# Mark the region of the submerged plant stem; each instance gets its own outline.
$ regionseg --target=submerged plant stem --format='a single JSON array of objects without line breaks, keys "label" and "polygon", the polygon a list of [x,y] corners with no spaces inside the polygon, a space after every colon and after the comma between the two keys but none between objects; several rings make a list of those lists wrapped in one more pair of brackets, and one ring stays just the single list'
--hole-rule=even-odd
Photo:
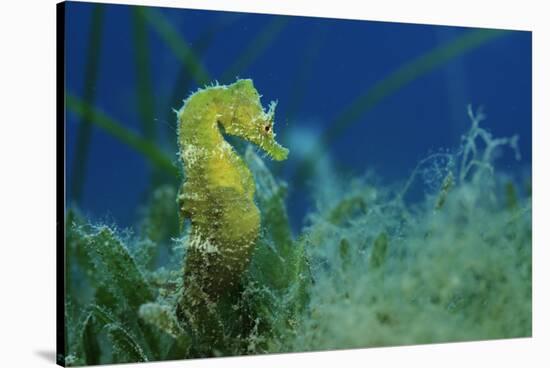
[{"label": "submerged plant stem", "polygon": [[[101,45],[101,39],[103,26],[104,12],[103,5],[97,3],[93,9],[90,30],[84,80],[84,100],[93,104],[95,97],[95,87],[98,76]],[[73,173],[71,179],[71,186],[72,190],[71,197],[75,200],[80,200],[82,196],[85,179],[88,153],[91,139],[92,125],[90,121],[90,117],[85,114],[81,116],[81,124],[77,133],[77,141],[75,150],[75,158],[73,162]]]},{"label": "submerged plant stem", "polygon": [[273,41],[276,37],[284,28],[289,21],[286,17],[275,16],[251,41],[248,46],[233,63],[223,74],[221,80],[225,83],[232,81],[237,77],[239,73],[247,69],[265,50]]},{"label": "submerged plant stem", "polygon": [[143,13],[144,8],[138,7],[132,12],[133,24],[133,30],[135,54],[138,108],[142,122],[142,130],[145,138],[155,142],[156,132],[154,121],[154,104],[153,87],[151,82],[150,63],[150,51],[148,43],[146,24]]},{"label": "submerged plant stem", "polygon": [[171,159],[154,144],[133,131],[126,128],[120,123],[115,120],[86,102],[71,94],[66,94],[66,103],[67,109],[81,117],[88,116],[91,123],[97,126],[112,136],[140,153],[145,157],[156,167],[176,177],[179,175],[179,171],[173,163]]},{"label": "submerged plant stem", "polygon": [[168,46],[186,67],[198,85],[204,85],[210,81],[211,79],[207,71],[200,62],[187,41],[182,38],[182,37],[169,21],[164,16],[161,12],[152,8],[144,8],[142,13],[146,20],[166,43]]},{"label": "submerged plant stem", "polygon": [[380,81],[354,100],[344,111],[328,124],[328,128],[322,133],[317,143],[299,165],[295,175],[298,184],[303,184],[305,180],[311,173],[317,159],[330,144],[341,136],[347,128],[360,121],[359,118],[366,112],[370,110],[386,97],[390,95],[409,83],[458,56],[478,47],[496,38],[509,34],[510,31],[489,29],[476,29],[467,32],[446,44],[438,46],[413,60],[406,63],[385,78]]}]

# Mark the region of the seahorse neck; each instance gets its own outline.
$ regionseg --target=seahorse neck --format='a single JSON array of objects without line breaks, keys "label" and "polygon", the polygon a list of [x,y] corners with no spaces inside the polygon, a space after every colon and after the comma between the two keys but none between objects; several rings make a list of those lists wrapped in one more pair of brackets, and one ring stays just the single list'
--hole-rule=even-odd
[{"label": "seahorse neck", "polygon": [[184,166],[185,170],[189,176],[197,176],[214,180],[216,174],[206,169],[206,165],[219,164],[224,161],[223,169],[225,173],[234,172],[237,177],[240,173],[237,162],[239,161],[238,156],[234,151],[229,143],[226,142],[218,125],[218,122],[223,106],[217,106],[215,98],[207,101],[201,100],[200,95],[198,100],[189,102],[179,118],[179,133],[180,153]]},{"label": "seahorse neck", "polygon": [[188,112],[184,112],[179,119],[179,142],[182,149],[189,145],[198,146],[210,150],[222,143],[223,137],[217,125],[216,115],[216,111],[209,111],[203,108],[195,108]]}]

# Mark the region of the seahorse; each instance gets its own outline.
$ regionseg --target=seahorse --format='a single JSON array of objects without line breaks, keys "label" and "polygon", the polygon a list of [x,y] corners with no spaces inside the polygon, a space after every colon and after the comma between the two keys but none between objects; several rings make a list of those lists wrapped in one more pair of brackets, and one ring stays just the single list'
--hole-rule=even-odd
[{"label": "seahorse", "polygon": [[258,146],[274,160],[286,160],[289,151],[276,142],[273,128],[276,103],[271,101],[266,112],[262,106],[260,96],[251,79],[241,79],[230,85],[217,85],[198,90],[185,100],[182,108],[177,112],[179,153],[183,165],[185,177],[178,194],[178,204],[181,221],[190,220],[191,226],[183,273],[183,291],[179,308],[187,321],[198,333],[205,333],[219,327],[213,321],[216,304],[226,295],[236,289],[242,274],[249,263],[260,229],[260,213],[254,202],[255,183],[252,174],[242,159],[224,137],[223,133],[239,137]]}]

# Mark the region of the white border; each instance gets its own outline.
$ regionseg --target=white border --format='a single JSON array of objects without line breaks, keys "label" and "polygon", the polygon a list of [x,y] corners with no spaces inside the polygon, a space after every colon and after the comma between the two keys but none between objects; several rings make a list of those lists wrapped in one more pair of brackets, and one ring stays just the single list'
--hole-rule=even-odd
[{"label": "white border", "polygon": [[[55,0],[5,2],[0,13],[0,62],[1,114],[0,133],[1,185],[0,189],[1,219],[0,270],[1,274],[0,345],[2,367],[32,367],[51,366],[55,344],[55,71]],[[548,125],[550,121],[548,95],[550,61],[548,47],[550,40],[544,1],[450,1],[432,0],[399,1],[309,0],[197,0],[159,1],[104,1],[110,3],[137,4],[314,16],[437,24],[475,26],[532,30],[534,55],[533,145],[534,149],[534,262],[534,338],[528,339],[344,351],[157,363],[146,365],[129,364],[125,367],[270,367],[401,366],[444,367],[545,366],[548,362],[549,331],[548,270],[546,264],[549,260],[548,216],[550,183],[548,179]]]}]

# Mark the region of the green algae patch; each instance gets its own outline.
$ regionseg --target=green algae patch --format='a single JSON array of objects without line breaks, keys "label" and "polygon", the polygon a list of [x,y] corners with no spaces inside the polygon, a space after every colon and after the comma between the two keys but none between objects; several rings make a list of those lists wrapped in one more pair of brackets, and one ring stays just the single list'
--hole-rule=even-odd
[{"label": "green algae patch", "polygon": [[[331,166],[312,179],[315,208],[306,216],[307,222],[296,237],[291,231],[285,196],[292,185],[275,176],[256,151],[262,144],[258,137],[242,150],[242,154],[231,158],[238,166],[236,173],[222,163],[201,167],[197,161],[206,154],[198,148],[209,144],[210,138],[238,132],[244,128],[224,127],[222,132],[216,116],[209,132],[195,132],[209,142],[189,141],[180,130],[180,156],[184,164],[184,184],[178,191],[175,185],[161,185],[152,191],[135,231],[130,232],[107,223],[92,222],[74,208],[67,211],[67,289],[66,310],[68,346],[67,365],[97,364],[300,351],[526,337],[531,336],[531,187],[496,168],[499,152],[513,152],[519,160],[517,137],[495,138],[483,126],[484,114],[469,108],[470,128],[464,135],[459,148],[425,157],[403,182],[389,184],[371,174],[344,181]],[[213,250],[201,244],[214,234],[209,244],[223,253],[239,242],[214,243],[214,239],[226,239],[242,231],[250,248],[228,253],[243,260],[226,270],[224,253],[203,268],[192,252]],[[197,196],[205,195],[224,209],[231,203],[258,215],[251,228],[243,215],[232,211],[229,221],[209,207],[201,208]],[[264,109],[255,105],[258,116],[255,135],[273,121],[273,108]],[[416,186],[426,189],[421,199],[408,200],[409,191]],[[251,81],[240,82],[241,93],[254,96]],[[218,179],[233,188],[208,191]],[[221,96],[235,87],[213,86]],[[270,157],[283,158],[280,147]],[[204,181],[214,166],[213,181]],[[201,173],[201,181],[186,185]],[[195,151],[184,152],[189,145],[195,145]],[[239,112],[250,117],[251,108]],[[267,151],[275,143],[263,144]],[[186,109],[178,113],[181,121]],[[214,98],[222,105],[223,97]]]}]

